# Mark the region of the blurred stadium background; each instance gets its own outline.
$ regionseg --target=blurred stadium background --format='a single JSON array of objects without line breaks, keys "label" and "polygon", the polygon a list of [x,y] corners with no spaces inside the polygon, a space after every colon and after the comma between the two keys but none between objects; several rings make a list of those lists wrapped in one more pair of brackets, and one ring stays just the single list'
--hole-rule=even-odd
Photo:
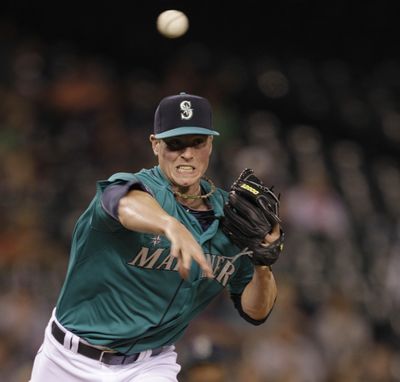
[{"label": "blurred stadium background", "polygon": [[[0,382],[28,381],[31,365],[65,274],[73,223],[94,193],[96,180],[106,178],[115,171],[132,171],[155,164],[146,139],[151,130],[154,108],[163,96],[185,90],[208,97],[213,105],[215,127],[223,133],[217,140],[209,175],[220,187],[228,187],[243,167],[252,167],[266,182],[281,191],[287,243],[284,255],[274,268],[279,288],[278,302],[267,324],[253,328],[240,319],[225,296],[216,302],[192,324],[178,348],[183,370],[181,380],[188,382],[385,382],[400,381],[400,167],[400,60],[398,10],[397,1],[351,1],[280,0],[239,2],[215,1],[98,2],[94,3],[6,1],[0,3],[0,208]],[[185,36],[171,41],[159,35],[154,24],[160,10],[178,8],[188,15],[191,27]]]}]

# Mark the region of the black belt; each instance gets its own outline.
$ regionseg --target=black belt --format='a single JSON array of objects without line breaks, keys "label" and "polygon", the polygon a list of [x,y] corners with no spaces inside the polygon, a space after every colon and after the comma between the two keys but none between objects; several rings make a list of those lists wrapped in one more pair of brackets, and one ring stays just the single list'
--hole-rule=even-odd
[{"label": "black belt", "polygon": [[[124,355],[123,353],[115,352],[108,350],[102,350],[89,345],[87,345],[79,341],[77,352],[78,353],[92,359],[97,360],[106,364],[111,365],[123,365],[132,363],[136,361],[141,353],[137,353],[130,355]],[[57,341],[64,346],[64,339],[66,334],[53,320],[52,325],[52,334]],[[163,351],[163,348],[157,348],[152,350],[151,356],[155,356],[159,354]]]}]

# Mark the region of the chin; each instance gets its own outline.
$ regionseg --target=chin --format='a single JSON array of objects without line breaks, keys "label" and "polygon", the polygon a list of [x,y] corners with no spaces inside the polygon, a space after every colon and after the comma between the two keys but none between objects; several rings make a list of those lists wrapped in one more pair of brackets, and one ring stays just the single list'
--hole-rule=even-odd
[{"label": "chin", "polygon": [[189,187],[194,184],[198,181],[198,178],[192,179],[194,178],[187,179],[189,178],[175,178],[174,180],[177,185],[183,187]]},{"label": "chin", "polygon": [[175,183],[180,186],[187,187],[197,183],[200,179],[202,177],[197,174],[176,174],[174,178]]}]

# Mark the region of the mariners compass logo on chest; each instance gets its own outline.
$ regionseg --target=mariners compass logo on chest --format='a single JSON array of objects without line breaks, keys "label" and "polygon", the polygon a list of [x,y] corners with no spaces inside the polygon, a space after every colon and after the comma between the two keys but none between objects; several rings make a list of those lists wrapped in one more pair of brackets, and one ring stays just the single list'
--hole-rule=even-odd
[{"label": "mariners compass logo on chest", "polygon": [[151,238],[151,242],[153,246],[156,246],[160,244],[161,240],[161,236],[159,235],[155,235]]}]

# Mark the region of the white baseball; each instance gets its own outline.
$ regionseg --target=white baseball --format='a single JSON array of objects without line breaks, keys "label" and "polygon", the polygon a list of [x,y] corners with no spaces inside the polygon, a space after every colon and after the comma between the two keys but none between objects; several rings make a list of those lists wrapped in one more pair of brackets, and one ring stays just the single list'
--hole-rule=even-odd
[{"label": "white baseball", "polygon": [[189,27],[189,21],[187,16],[183,12],[176,10],[166,10],[159,15],[157,19],[157,28],[159,32],[163,35],[168,38],[176,38],[181,36],[186,33]]}]

